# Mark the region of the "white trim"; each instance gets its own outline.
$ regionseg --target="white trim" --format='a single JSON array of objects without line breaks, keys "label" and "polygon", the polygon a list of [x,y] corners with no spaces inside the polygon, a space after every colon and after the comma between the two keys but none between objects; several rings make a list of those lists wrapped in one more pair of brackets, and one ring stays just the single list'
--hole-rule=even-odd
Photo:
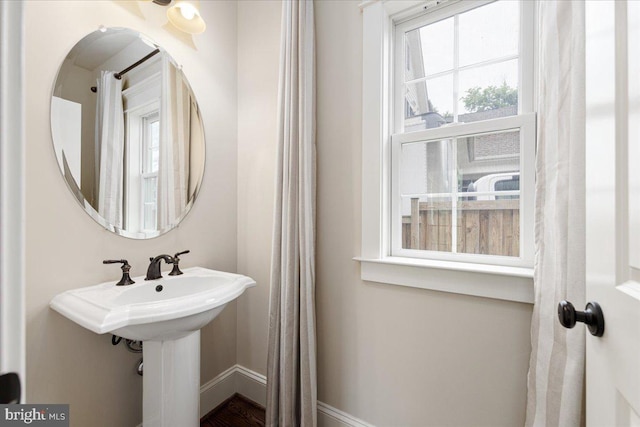
[{"label": "white trim", "polygon": [[521,10],[520,15],[520,42],[519,53],[520,57],[519,64],[519,77],[520,95],[518,101],[518,108],[519,114],[523,114],[535,112],[537,79],[539,74],[536,67],[536,51],[538,34],[537,31],[537,15],[536,2],[533,0],[521,0],[520,3]]},{"label": "white trim", "polygon": [[260,374],[245,367],[241,365],[235,365],[238,372],[243,375],[254,381],[255,381],[264,385],[266,385],[267,380],[265,375]]},{"label": "white trim", "polygon": [[530,113],[467,123],[457,123],[445,126],[411,132],[401,133],[394,134],[392,138],[394,142],[404,143],[418,141],[432,141],[451,138],[462,137],[479,134],[513,130],[526,126],[535,127],[535,114]]},{"label": "white trim", "polygon": [[[235,364],[200,387],[201,396],[200,401],[200,417],[202,417],[236,393],[240,394],[264,406],[266,402],[266,377],[241,365]],[[319,424],[321,426],[338,425],[342,427],[375,427],[368,423],[336,408],[322,402],[317,401]],[[322,418],[326,418],[325,423]]]},{"label": "white trim", "polygon": [[383,259],[357,259],[361,265],[361,280],[366,281],[411,287],[450,293],[512,301],[532,304],[534,299],[532,275],[534,270],[526,268],[509,267],[441,261],[393,257]]},{"label": "white trim", "polygon": [[366,0],[364,1],[358,5],[358,6],[361,11],[367,7],[381,0]]},{"label": "white trim", "polygon": [[432,269],[450,270],[454,271],[471,272],[504,276],[526,278],[533,279],[533,268],[521,267],[501,266],[486,264],[446,261],[426,259],[399,257],[387,257],[380,259],[366,259],[355,256],[354,260],[364,263],[372,263],[394,265]]},{"label": "white trim", "polygon": [[221,373],[200,387],[200,418],[201,418],[222,403],[236,392],[235,381],[235,375],[237,371],[237,365],[234,365]]},{"label": "white trim", "polygon": [[333,407],[322,402],[318,401],[317,404],[319,419],[321,414],[327,417],[333,421],[341,424],[345,426],[354,427],[374,427],[374,426],[345,412],[339,410]]},{"label": "white trim", "polygon": [[[390,15],[400,32],[405,32],[410,31],[456,15],[464,13],[488,4],[495,2],[497,0],[463,0],[465,1],[430,2],[434,4],[423,7],[423,13],[416,13],[416,6],[412,9],[393,12]],[[435,10],[434,6],[440,6],[439,10]]]},{"label": "white trim", "polygon": [[393,1],[385,0],[365,0],[358,5],[361,11],[372,5],[378,3],[382,4],[389,15],[393,15],[395,13],[409,9],[413,9],[421,7],[426,9],[448,0],[391,0]]},{"label": "white trim", "polygon": [[384,170],[388,170],[383,164],[385,157],[382,153],[389,148],[388,116],[390,73],[389,59],[391,22],[382,2],[376,2],[363,10],[363,71],[362,154],[362,258],[381,258],[382,248],[387,246],[382,231],[387,217],[386,196],[383,192]]},{"label": "white trim", "polygon": [[[468,267],[467,263],[457,262],[434,261],[434,265],[427,265],[426,260],[418,260],[422,265],[409,265],[405,262],[390,262],[388,256],[390,252],[390,182],[389,178],[391,146],[390,137],[393,121],[390,110],[393,84],[393,53],[392,36],[394,25],[408,21],[421,14],[420,8],[429,8],[424,13],[440,14],[439,9],[456,9],[468,7],[468,3],[454,5],[455,0],[444,2],[420,2],[378,1],[362,3],[363,30],[362,191],[362,233],[361,256],[361,279],[366,280],[485,297],[525,302],[533,302],[533,286],[531,278],[532,253],[524,254],[526,244],[532,247],[532,234],[526,224],[533,224],[533,199],[522,202],[521,229],[524,234],[531,234],[531,238],[524,236],[521,246],[524,255],[519,266],[496,266],[497,270],[491,272],[490,266]],[[535,65],[535,56],[530,46],[535,44],[535,34],[532,40],[521,40],[523,53],[521,63],[527,66]],[[522,97],[527,98],[526,105],[520,105],[520,114],[530,113],[535,102],[533,98],[535,83],[530,87],[522,86]],[[534,174],[533,168],[523,168],[522,158],[531,158],[535,150],[534,144],[524,144],[521,153],[521,175]],[[534,15],[535,9],[533,1],[521,1],[523,10]],[[425,268],[439,270],[437,277],[425,278]],[[479,125],[470,123],[457,125],[469,130]],[[492,285],[487,278],[502,278],[499,285]],[[522,25],[522,32],[530,30],[532,24]],[[524,197],[530,188],[521,188]],[[472,283],[471,277],[484,277]],[[532,126],[529,120],[524,120],[526,127]],[[449,280],[440,280],[446,275]],[[451,132],[444,129],[437,132]]]},{"label": "white trim", "polygon": [[158,87],[161,83],[162,74],[159,70],[158,72],[152,74],[122,91],[122,96],[129,99],[135,98],[137,96],[143,95],[148,97],[146,93],[148,92],[152,94],[158,92]]},{"label": "white trim", "polygon": [[236,392],[258,403],[263,406],[266,406],[266,384],[267,380],[265,376],[240,365],[236,365]]},{"label": "white trim", "polygon": [[0,259],[0,372],[17,372],[20,378],[22,391],[21,403],[25,403],[26,389],[25,264],[25,186],[24,101],[23,81],[24,77],[23,14],[23,2],[4,2],[0,1],[0,130],[0,171]]},{"label": "white trim", "polygon": [[200,401],[200,417],[204,416],[234,394],[238,393],[252,400],[261,405],[265,406],[266,402],[266,377],[263,375],[237,364],[221,373],[211,380],[201,386],[200,391],[201,396]]}]

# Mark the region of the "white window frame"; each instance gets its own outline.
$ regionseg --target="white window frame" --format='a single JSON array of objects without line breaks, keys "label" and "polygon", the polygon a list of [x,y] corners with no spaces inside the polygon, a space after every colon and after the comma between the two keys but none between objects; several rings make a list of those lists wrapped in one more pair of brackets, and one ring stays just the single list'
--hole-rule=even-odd
[{"label": "white window frame", "polygon": [[159,89],[160,85],[161,73],[154,73],[123,91],[123,98],[125,102],[125,122],[127,139],[126,146],[126,165],[127,171],[125,183],[125,224],[130,233],[137,236],[146,237],[157,235],[157,230],[142,230],[143,220],[142,198],[143,194],[142,175],[142,156],[144,133],[144,122],[146,118],[159,113],[161,101]]},{"label": "white window frame", "polygon": [[140,229],[145,232],[148,232],[157,230],[157,197],[156,200],[156,225],[152,228],[145,228],[145,210],[147,206],[152,204],[145,201],[145,184],[147,180],[154,178],[158,179],[158,171],[153,172],[149,172],[146,170],[149,163],[151,134],[150,136],[150,124],[153,122],[160,122],[160,113],[159,108],[153,111],[153,113],[145,115],[142,119],[142,137],[140,147],[140,192],[139,219]]},{"label": "white window frame", "polygon": [[[396,27],[426,13],[435,20],[469,9],[470,1],[393,1],[375,0],[362,3],[363,19],[362,205],[362,237],[361,256],[356,258],[361,264],[361,276],[363,280],[515,301],[533,303],[533,297],[533,234],[521,241],[522,257],[497,265],[496,258],[508,258],[487,256],[492,259],[481,263],[483,256],[461,257],[452,262],[450,253],[425,259],[391,255],[391,215],[392,136],[394,129],[393,104],[394,74],[394,32]],[[535,78],[523,78],[521,70],[520,80],[519,115],[497,120],[504,121],[505,129],[521,129],[521,135],[535,125],[534,104]],[[520,2],[523,9],[521,23],[521,34],[533,34],[521,40],[520,69],[535,70],[535,51],[536,47],[535,20],[536,9],[534,0],[524,0]],[[522,189],[522,196],[532,196],[523,206],[521,229],[521,235],[533,230],[533,188]],[[453,127],[464,133],[482,133],[487,123],[475,122],[428,130],[433,135],[449,133]],[[521,149],[521,174],[533,174],[534,144],[522,144]],[[399,144],[407,134],[398,134],[394,143]],[[488,1],[473,2],[475,7]],[[525,81],[534,82],[528,86]]]}]

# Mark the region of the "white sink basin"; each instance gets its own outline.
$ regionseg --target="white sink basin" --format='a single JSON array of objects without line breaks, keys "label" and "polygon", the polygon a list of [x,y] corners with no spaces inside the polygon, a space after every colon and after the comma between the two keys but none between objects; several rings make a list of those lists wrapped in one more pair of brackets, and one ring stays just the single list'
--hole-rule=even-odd
[{"label": "white sink basin", "polygon": [[133,340],[165,340],[179,338],[200,329],[218,315],[228,302],[240,296],[246,288],[255,286],[253,279],[241,275],[211,270],[199,267],[184,269],[184,274],[179,276],[169,276],[165,274],[163,278],[146,282],[143,276],[134,278],[135,284],[127,286],[115,286],[116,280],[93,286],[66,291],[54,297],[50,304],[53,309],[82,326],[98,334],[109,333]]},{"label": "white sink basin", "polygon": [[130,339],[144,341],[143,351],[144,365],[143,390],[143,426],[148,427],[199,427],[200,329],[216,317],[228,302],[240,296],[246,288],[255,286],[255,280],[245,276],[195,267],[185,269],[183,276],[168,276],[152,281],[145,281],[143,277],[134,277],[135,284],[126,286],[115,286],[117,279],[103,284],[67,291],[56,296],[50,303],[51,308],[84,327],[98,334],[110,333]]}]

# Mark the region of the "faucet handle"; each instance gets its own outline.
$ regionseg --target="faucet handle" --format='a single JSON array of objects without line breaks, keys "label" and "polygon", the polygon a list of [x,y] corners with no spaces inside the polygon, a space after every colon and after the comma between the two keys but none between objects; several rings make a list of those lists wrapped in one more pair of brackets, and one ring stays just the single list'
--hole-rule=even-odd
[{"label": "faucet handle", "polygon": [[179,252],[174,255],[173,260],[173,268],[171,272],[168,274],[171,276],[175,276],[183,274],[183,273],[179,268],[179,263],[180,259],[179,256],[185,254],[190,253],[190,250],[184,250],[186,251]]},{"label": "faucet handle", "polygon": [[116,286],[123,286],[130,285],[135,283],[131,278],[129,274],[131,267],[126,259],[122,259],[120,260],[103,260],[103,264],[109,264],[120,263],[122,264],[121,268],[123,273],[123,275],[119,282],[116,283]]},{"label": "faucet handle", "polygon": [[179,259],[178,257],[181,255],[190,253],[190,250],[187,250],[179,252],[174,255],[174,259]]},{"label": "faucet handle", "polygon": [[120,259],[122,260],[103,260],[103,264],[107,264],[122,263],[124,268],[124,265],[128,265],[128,261],[124,259]]}]

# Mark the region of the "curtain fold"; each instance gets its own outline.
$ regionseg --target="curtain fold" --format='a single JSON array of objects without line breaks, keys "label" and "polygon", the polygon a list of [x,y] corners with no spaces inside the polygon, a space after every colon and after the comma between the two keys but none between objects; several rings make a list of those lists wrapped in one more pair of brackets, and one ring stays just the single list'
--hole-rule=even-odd
[{"label": "curtain fold", "polygon": [[102,71],[97,83],[96,134],[96,140],[99,144],[99,157],[98,212],[107,222],[117,228],[123,228],[123,184],[124,162],[124,118],[122,94],[122,81],[114,77],[114,71]]},{"label": "curtain fold", "polygon": [[278,156],[276,174],[276,195],[271,270],[266,422],[268,426],[289,426],[315,427],[317,423],[317,401],[315,310],[315,124],[315,51],[313,2],[309,0],[283,1],[279,94],[279,119]]},{"label": "curtain fold", "polygon": [[162,230],[175,223],[183,213],[188,201],[190,152],[191,118],[191,101],[189,91],[179,71],[168,58],[163,58],[162,69],[161,103],[160,114],[160,147],[158,181],[158,229]]},{"label": "curtain fold", "polygon": [[529,369],[526,426],[566,427],[579,426],[583,423],[583,398],[585,334],[583,329],[567,330],[560,325],[557,315],[557,306],[560,300],[568,300],[581,309],[585,303],[585,128],[585,43],[584,2],[539,1],[539,54],[538,123],[536,171],[535,234],[536,249],[534,275],[535,297],[531,331],[532,350]]}]

